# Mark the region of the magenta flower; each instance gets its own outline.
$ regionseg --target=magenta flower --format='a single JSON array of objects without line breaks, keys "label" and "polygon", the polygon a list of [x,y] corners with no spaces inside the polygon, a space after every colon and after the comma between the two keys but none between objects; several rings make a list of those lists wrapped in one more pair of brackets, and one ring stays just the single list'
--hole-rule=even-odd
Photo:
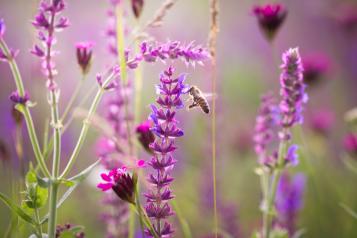
[{"label": "magenta flower", "polygon": [[[159,107],[152,105],[152,113],[150,117],[154,124],[151,129],[157,138],[150,146],[154,153],[154,156],[148,164],[155,170],[149,177],[148,181],[152,185],[152,189],[145,195],[147,199],[146,211],[149,217],[153,219],[153,225],[155,230],[159,237],[168,237],[174,232],[170,224],[165,220],[173,214],[168,202],[174,197],[169,187],[173,179],[169,174],[176,162],[171,154],[176,150],[174,143],[176,138],[183,136],[183,131],[176,126],[178,122],[175,118],[176,110],[184,107],[183,103],[181,99],[181,95],[187,93],[189,87],[183,83],[186,76],[183,74],[174,79],[173,75],[174,67],[169,67],[160,77],[160,83],[156,90],[158,97],[156,101]],[[148,235],[153,236],[148,230]]]},{"label": "magenta flower", "polygon": [[304,82],[310,86],[310,85],[314,85],[319,82],[324,75],[328,71],[330,67],[330,63],[328,58],[324,55],[320,54],[316,54],[312,55],[309,55],[305,57],[302,61],[304,72],[303,71]]},{"label": "magenta flower", "polygon": [[353,156],[357,156],[357,134],[353,133],[349,133],[344,137],[343,144],[345,149],[349,154]]},{"label": "magenta flower", "polygon": [[312,130],[319,134],[324,135],[328,135],[328,134],[333,126],[333,125],[335,121],[335,116],[331,110],[325,109],[321,109],[313,112],[309,121],[309,125]]},{"label": "magenta flower", "polygon": [[277,218],[279,225],[287,229],[289,233],[289,236],[293,236],[295,229],[296,221],[299,210],[302,208],[303,202],[303,197],[305,186],[305,176],[302,174],[297,174],[291,179],[287,173],[284,173],[279,181],[276,199],[276,208],[278,213]]},{"label": "magenta flower", "polygon": [[91,42],[80,42],[76,44],[76,52],[77,60],[78,64],[82,70],[82,72],[84,75],[88,73],[90,69],[92,56],[92,51],[93,43]]},{"label": "magenta flower", "polygon": [[264,33],[268,40],[272,40],[275,36],[278,30],[284,21],[287,15],[287,11],[285,7],[283,5],[279,4],[265,4],[267,5],[260,6],[256,6],[253,8],[253,12],[257,18],[259,23],[260,27]]},{"label": "magenta flower", "polygon": [[[124,201],[135,204],[135,192],[137,181],[137,176],[135,172],[131,174],[127,171],[127,167],[123,166],[122,168],[115,168],[107,173],[101,173],[101,177],[104,181],[104,183],[100,183],[96,186],[103,191],[106,191],[112,189],[118,197]],[[144,167],[144,161],[140,160],[137,163],[137,167]]]},{"label": "magenta flower", "polygon": [[151,129],[152,126],[150,121],[149,120],[145,121],[136,127],[136,131],[138,138],[139,141],[143,147],[148,153],[153,154],[153,152],[149,145],[154,142],[155,138],[155,137]]},{"label": "magenta flower", "polygon": [[132,11],[133,11],[135,17],[138,18],[139,18],[142,12],[142,11],[144,4],[144,0],[131,0]]}]

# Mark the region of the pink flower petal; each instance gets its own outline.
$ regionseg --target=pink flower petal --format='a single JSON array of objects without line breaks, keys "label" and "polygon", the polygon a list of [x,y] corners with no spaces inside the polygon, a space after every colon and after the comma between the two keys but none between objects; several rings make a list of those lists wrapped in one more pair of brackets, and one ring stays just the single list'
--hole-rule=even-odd
[{"label": "pink flower petal", "polygon": [[108,174],[103,173],[100,175],[103,180],[108,182],[112,181],[111,180],[110,176],[106,175]]},{"label": "pink flower petal", "polygon": [[145,165],[145,161],[143,160],[138,160],[137,163],[137,167],[140,168],[144,167]]},{"label": "pink flower petal", "polygon": [[113,184],[111,183],[99,183],[97,186],[97,188],[101,189],[102,191],[106,191],[112,188]]}]

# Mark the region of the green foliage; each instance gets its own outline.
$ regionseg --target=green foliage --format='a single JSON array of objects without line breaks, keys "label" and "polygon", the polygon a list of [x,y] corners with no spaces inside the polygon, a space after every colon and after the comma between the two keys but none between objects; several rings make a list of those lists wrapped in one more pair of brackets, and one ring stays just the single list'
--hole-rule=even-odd
[{"label": "green foliage", "polygon": [[[24,191],[25,197],[24,202],[28,208],[34,209],[38,209],[42,207],[46,204],[48,196],[48,192],[46,183],[43,182],[45,181],[38,182],[38,177],[31,165],[30,168],[27,174],[26,175],[26,191]],[[45,188],[40,186],[40,184],[45,186]]]},{"label": "green foliage", "polygon": [[36,223],[31,216],[26,213],[23,209],[14,203],[5,195],[1,193],[0,194],[0,200],[4,202],[14,213],[25,221],[33,225],[37,224]]}]

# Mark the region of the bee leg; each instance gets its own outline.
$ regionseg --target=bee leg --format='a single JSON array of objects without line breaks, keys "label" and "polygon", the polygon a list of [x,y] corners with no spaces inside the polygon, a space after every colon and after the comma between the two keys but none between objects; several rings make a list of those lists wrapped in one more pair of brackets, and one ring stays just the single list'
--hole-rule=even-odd
[{"label": "bee leg", "polygon": [[192,104],[190,104],[187,108],[188,110],[198,106],[198,103],[196,102],[192,102]]}]

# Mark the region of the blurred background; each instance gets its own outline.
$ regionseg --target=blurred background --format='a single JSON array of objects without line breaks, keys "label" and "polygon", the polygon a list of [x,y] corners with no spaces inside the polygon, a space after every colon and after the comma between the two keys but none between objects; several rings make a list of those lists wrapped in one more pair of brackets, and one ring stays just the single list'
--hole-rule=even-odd
[{"label": "blurred background", "polygon": [[[304,237],[344,238],[357,237],[357,219],[352,217],[343,207],[345,205],[357,212],[356,175],[343,163],[347,158],[350,164],[356,163],[356,150],[350,154],[344,147],[344,136],[352,130],[344,119],[345,112],[357,105],[357,1],[337,0],[320,0],[280,1],[288,10],[288,15],[272,44],[268,42],[260,30],[252,10],[253,6],[268,1],[226,0],[221,2],[220,27],[218,46],[217,148],[218,202],[220,226],[231,233],[233,237],[249,237],[253,230],[259,228],[261,221],[259,206],[261,197],[259,179],[253,170],[258,166],[251,139],[261,94],[269,90],[278,94],[280,54],[289,48],[298,46],[302,57],[308,66],[317,62],[322,65],[308,83],[309,102],[305,112],[305,124],[294,131],[294,141],[301,145],[299,166],[291,170],[291,174],[300,172],[307,176],[303,207],[299,213],[297,226],[304,229]],[[189,224],[195,238],[211,233],[212,223],[211,155],[210,144],[210,118],[197,110],[188,113],[183,110],[179,117],[186,136],[178,140],[177,162],[173,187],[178,205]],[[114,61],[108,53],[105,33],[109,3],[104,0],[68,0],[68,7],[64,13],[71,20],[71,26],[59,34],[56,47],[61,52],[55,59],[59,73],[57,80],[61,89],[61,111],[81,76],[75,55],[75,44],[80,41],[91,41],[95,42],[92,68],[82,91],[82,97],[95,82],[95,75]],[[32,110],[38,135],[42,135],[49,112],[45,89],[45,80],[41,74],[39,60],[29,53],[35,40],[35,32],[30,22],[36,13],[38,0],[0,0],[0,17],[5,19],[7,27],[5,39],[12,48],[21,49],[17,59],[26,87],[37,104]],[[179,0],[166,16],[163,26],[149,31],[158,41],[177,40],[188,43],[194,40],[198,44],[206,45],[209,26],[209,10],[208,1]],[[16,127],[12,114],[12,104],[8,98],[15,87],[8,65],[3,62],[0,66],[1,83],[0,92],[0,134],[1,150],[0,191],[7,194],[20,192],[11,190],[11,182],[23,176],[14,144]],[[102,210],[100,203],[102,194],[95,186],[99,174],[95,172],[71,196],[58,211],[58,223],[63,224],[68,222],[85,226],[86,237],[104,237],[105,229],[100,217]],[[158,82],[158,74],[168,66],[160,63],[154,64],[143,64],[143,101],[141,109],[141,120],[146,119],[150,112],[149,104],[154,102],[155,94],[154,84]],[[198,85],[204,92],[210,92],[211,78],[208,67],[187,68],[183,63],[177,62],[177,72],[188,72],[188,83]],[[95,147],[99,132],[93,128],[77,162],[75,170],[79,171],[95,161]],[[81,120],[77,118],[63,137],[63,160],[67,159],[78,137]],[[162,2],[161,0],[146,1],[139,25],[149,19]],[[4,234],[10,221],[10,210],[0,202],[0,238]],[[24,129],[24,159],[26,164],[34,159],[26,131]],[[128,26],[135,24],[131,11],[127,11]],[[140,157],[146,160],[151,157],[143,152]],[[21,226],[25,235],[27,228]],[[104,105],[99,111],[105,110]]]}]

